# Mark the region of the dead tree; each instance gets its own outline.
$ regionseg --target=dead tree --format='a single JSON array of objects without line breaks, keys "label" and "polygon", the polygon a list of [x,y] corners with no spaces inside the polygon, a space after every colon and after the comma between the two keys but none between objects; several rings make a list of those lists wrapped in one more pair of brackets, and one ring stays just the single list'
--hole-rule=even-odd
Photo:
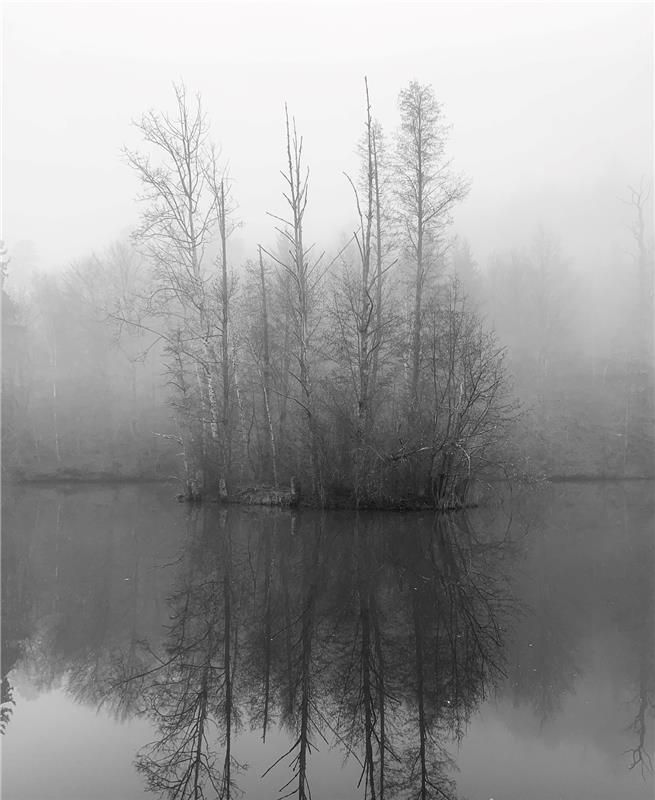
[{"label": "dead tree", "polygon": [[306,248],[304,242],[304,219],[308,198],[309,170],[303,170],[302,156],[303,140],[298,136],[294,119],[290,123],[288,111],[285,105],[287,166],[282,175],[286,185],[284,196],[290,212],[290,219],[269,214],[281,224],[276,229],[288,247],[288,260],[283,260],[266,251],[288,277],[290,289],[288,300],[295,346],[296,371],[290,370],[290,375],[298,384],[300,395],[293,398],[302,409],[306,424],[306,447],[308,451],[312,493],[321,503],[324,499],[324,487],[320,460],[311,357],[312,338],[316,325],[316,298],[318,285],[322,276],[319,270],[321,258],[310,260],[311,247]]}]

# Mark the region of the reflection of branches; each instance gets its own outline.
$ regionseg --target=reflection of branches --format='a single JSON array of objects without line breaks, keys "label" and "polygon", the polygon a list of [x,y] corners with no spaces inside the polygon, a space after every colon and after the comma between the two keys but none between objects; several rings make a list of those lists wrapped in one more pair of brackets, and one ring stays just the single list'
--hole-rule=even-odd
[{"label": "reflection of branches", "polygon": [[[160,739],[145,747],[137,758],[137,769],[146,777],[148,790],[165,792],[172,798],[205,798],[204,781],[208,783],[222,797],[220,786],[216,778],[215,759],[209,755],[209,743],[207,733],[210,722],[208,714],[209,708],[209,691],[213,669],[207,662],[200,667],[199,686],[195,691],[187,691],[190,676],[181,677],[178,685],[174,681],[169,689],[158,692],[158,701],[169,705],[164,712],[151,707],[151,711],[158,720]],[[184,689],[180,694],[175,691],[179,688]]]},{"label": "reflection of branches", "polygon": [[403,752],[401,764],[393,770],[395,787],[415,798],[454,797],[455,785],[449,774],[456,766],[443,744],[453,736],[461,740],[470,716],[487,694],[487,687],[502,674],[503,633],[507,617],[513,610],[509,588],[501,568],[511,549],[496,542],[488,542],[473,533],[465,516],[436,515],[432,529],[417,530],[403,540],[403,549],[396,557],[407,581],[405,610],[407,635],[404,652],[412,658],[411,668],[406,664],[407,676],[404,691],[405,740],[412,742]]},{"label": "reflection of branches", "polygon": [[[279,796],[310,800],[310,758],[321,741],[337,744],[361,766],[359,786],[369,800],[391,797],[442,798],[454,796],[453,763],[447,748],[461,733],[494,677],[500,673],[505,616],[511,609],[502,569],[512,545],[476,536],[462,518],[439,516],[436,522],[418,516],[412,529],[396,530],[395,517],[362,515],[328,531],[312,513],[266,515],[252,525],[253,515],[205,507],[189,517],[191,532],[183,557],[176,563],[177,582],[168,602],[168,621],[162,643],[139,640],[137,626],[129,624],[135,605],[128,606],[120,621],[127,623],[122,649],[113,648],[96,664],[92,658],[80,660],[74,682],[88,700],[94,686],[106,683],[105,702],[118,715],[133,713],[144,715],[155,725],[153,740],[138,753],[137,766],[149,789],[176,800],[235,797],[235,778],[241,766],[233,755],[244,697],[248,697],[248,723],[260,726],[265,737],[275,719],[289,736],[265,774],[281,772]],[[128,585],[138,586],[137,567]]]},{"label": "reflection of branches", "polygon": [[[196,517],[189,519],[193,527],[188,556],[188,574],[176,592],[169,598],[170,620],[163,649],[156,649],[143,642],[137,659],[134,648],[124,655],[115,673],[114,690],[119,699],[113,701],[119,708],[126,703],[126,698],[135,694],[142,698],[141,710],[151,718],[157,728],[157,738],[139,751],[135,765],[145,778],[148,790],[159,792],[174,800],[203,800],[208,790],[222,799],[229,800],[235,790],[234,773],[243,767],[232,754],[233,733],[238,720],[234,696],[237,627],[235,621],[233,598],[233,559],[231,533],[224,518],[217,532],[212,530],[213,541],[206,536],[200,537],[195,529]],[[221,770],[214,743],[219,738],[226,749]],[[205,515],[198,518],[207,523],[212,517]]]},{"label": "reflection of branches", "polygon": [[[167,651],[170,657],[150,675],[145,688],[148,715],[156,722],[159,738],[141,750],[137,758],[137,768],[145,777],[149,790],[164,792],[172,798],[205,798],[204,787],[207,783],[220,795],[220,781],[217,776],[214,756],[210,755],[209,730],[215,725],[210,716],[212,699],[224,684],[225,678],[213,663],[219,654],[219,640],[215,626],[216,614],[215,599],[203,592],[194,597],[193,586],[189,586],[174,595],[170,604],[176,609],[169,632]],[[197,611],[209,612],[201,615]]]},{"label": "reflection of branches", "polygon": [[349,677],[342,682],[343,691],[340,703],[347,707],[348,723],[343,736],[350,753],[360,745],[364,750],[359,785],[364,784],[366,794],[373,800],[385,797],[387,765],[387,756],[396,761],[397,756],[388,739],[387,716],[387,706],[398,704],[387,692],[385,680],[386,659],[384,654],[379,604],[377,592],[380,569],[366,524],[361,524],[356,516],[353,544],[357,567],[356,571],[354,621],[352,660],[357,660],[357,669],[349,669]]},{"label": "reflection of branches", "polygon": [[13,697],[13,689],[6,675],[1,680],[0,695],[0,733],[4,734],[9,723],[15,705],[15,701]]},{"label": "reflection of branches", "polygon": [[425,800],[429,798],[443,798],[447,800],[452,800],[455,796],[455,785],[453,780],[447,776],[448,772],[455,769],[455,763],[429,729],[425,727],[421,745],[417,748],[408,747],[404,752],[398,772],[404,776],[399,785],[407,787],[409,797]]},{"label": "reflection of branches", "polygon": [[440,601],[437,615],[445,648],[439,650],[440,658],[445,658],[449,674],[444,683],[451,724],[458,738],[463,735],[463,727],[476,704],[486,697],[486,685],[504,674],[502,662],[504,625],[507,617],[514,609],[507,579],[498,567],[514,552],[508,542],[483,542],[477,539],[465,517],[456,518],[438,516],[435,521],[431,552],[431,561],[440,589]]},{"label": "reflection of branches", "polygon": [[630,771],[638,766],[644,780],[646,772],[653,772],[653,763],[652,758],[646,747],[646,737],[648,730],[647,716],[655,711],[655,694],[653,688],[653,665],[652,661],[653,655],[648,635],[643,642],[644,648],[640,661],[638,691],[632,702],[636,703],[636,713],[627,729],[628,732],[636,737],[637,743],[635,747],[627,749],[624,754],[629,754],[631,759],[629,766]]},{"label": "reflection of branches", "polygon": [[[411,532],[404,528],[402,537],[382,521],[374,532],[364,519],[357,519],[352,539],[340,541],[343,563],[338,564],[339,583],[330,590],[339,604],[337,643],[328,649],[336,673],[333,680],[344,739],[349,749],[359,751],[363,761],[360,781],[371,800],[390,794],[421,798],[454,797],[455,785],[449,774],[456,767],[444,744],[454,736],[459,739],[471,714],[486,695],[488,684],[503,674],[501,656],[506,619],[514,609],[502,566],[513,551],[512,541],[490,541],[488,537],[476,536],[464,517],[438,515],[430,528],[420,519]],[[348,584],[341,575],[350,563],[357,565]]]},{"label": "reflection of branches", "polygon": [[[307,776],[308,760],[314,747],[312,740],[312,733],[320,733],[320,728],[312,715],[313,667],[312,650],[314,642],[316,605],[319,587],[318,566],[322,533],[320,529],[312,536],[307,531],[303,539],[303,551],[302,595],[301,599],[302,611],[295,625],[297,638],[292,643],[286,658],[290,659],[291,671],[289,675],[289,697],[286,716],[286,724],[296,732],[296,739],[292,747],[267,770],[266,774],[285,757],[294,755],[289,764],[291,771],[291,778],[279,789],[282,793],[295,782],[297,787],[282,795],[280,799],[296,795],[301,800],[311,797]],[[296,630],[299,622],[300,631]]]},{"label": "reflection of branches", "polygon": [[452,767],[452,761],[437,740],[434,734],[435,727],[429,725],[426,708],[427,693],[425,667],[424,630],[421,617],[421,600],[419,587],[415,585],[412,597],[412,609],[415,663],[415,700],[418,714],[417,721],[419,741],[418,749],[410,747],[406,750],[405,765],[408,771],[406,778],[407,785],[414,788],[415,796],[421,800],[434,796],[447,798],[451,798],[451,783],[445,776],[445,767]]},{"label": "reflection of branches", "polygon": [[[483,687],[486,669],[496,676],[504,674],[498,659],[502,653],[503,638],[500,620],[505,612],[510,611],[509,590],[505,580],[498,574],[497,570],[490,569],[489,556],[499,555],[506,558],[507,547],[498,552],[498,543],[493,543],[490,548],[466,539],[471,530],[464,526],[456,525],[452,517],[438,516],[432,554],[434,566],[439,577],[441,585],[449,600],[451,626],[446,626],[451,652],[455,653],[458,640],[463,640],[468,647],[465,658],[464,665],[468,674],[476,667],[483,670],[480,676]],[[439,557],[436,562],[435,547]],[[459,661],[455,657],[453,666]]]},{"label": "reflection of branches", "polygon": [[[76,659],[69,675],[68,687],[71,694],[78,701],[91,702],[99,707],[103,706],[111,711],[117,719],[123,719],[142,710],[139,681],[140,674],[149,669],[150,657],[147,646],[139,640],[139,601],[141,582],[141,568],[140,537],[135,525],[129,535],[128,540],[132,547],[130,551],[131,573],[127,580],[129,591],[126,613],[120,617],[121,626],[129,633],[124,651],[114,647],[106,651],[99,645],[85,652],[82,658]],[[108,599],[103,603],[96,603],[106,616],[110,615],[110,604]],[[110,550],[105,555],[105,563],[109,563]],[[109,598],[108,586],[105,580],[105,595]],[[128,674],[132,680],[123,684]]]},{"label": "reflection of branches", "polygon": [[[254,567],[249,554],[249,568],[253,591],[252,601],[254,606],[256,623],[250,628],[246,626],[247,646],[248,650],[245,662],[251,665],[253,686],[249,711],[250,725],[254,729],[260,726],[264,743],[271,720],[273,700],[272,693],[275,682],[272,678],[271,672],[274,658],[273,622],[277,609],[275,605],[274,566],[273,542],[277,535],[276,518],[272,523],[272,529],[266,526],[262,517],[258,541],[259,549]],[[259,581],[260,571],[263,571],[263,580]],[[261,585],[261,594],[257,591]]]},{"label": "reflection of branches", "polygon": [[[231,534],[229,529],[225,528],[223,532],[223,548],[222,559],[225,566],[223,574],[224,632],[223,661],[224,691],[222,696],[225,752],[221,790],[219,797],[229,800],[233,784],[232,775],[233,768],[239,770],[241,766],[232,755],[232,733],[237,715],[234,700],[234,689],[233,682],[237,654],[236,649],[237,635],[233,628],[232,591],[232,573],[231,566],[233,562]],[[232,654],[232,644],[233,640],[235,644],[233,656]]]},{"label": "reflection of branches", "polygon": [[642,696],[638,697],[638,706],[636,715],[628,729],[632,733],[636,734],[638,742],[636,747],[626,750],[625,753],[631,755],[631,762],[628,769],[632,770],[638,765],[642,775],[645,779],[645,771],[653,772],[653,764],[652,759],[649,753],[645,748],[645,740],[647,729],[646,715],[649,710],[653,710],[655,706],[652,699],[648,697],[646,692]]}]

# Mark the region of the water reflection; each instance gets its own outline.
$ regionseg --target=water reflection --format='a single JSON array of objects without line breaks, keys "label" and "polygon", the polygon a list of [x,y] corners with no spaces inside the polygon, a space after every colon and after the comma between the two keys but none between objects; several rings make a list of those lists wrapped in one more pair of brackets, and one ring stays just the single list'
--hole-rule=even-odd
[{"label": "water reflection", "polygon": [[39,691],[63,685],[75,701],[98,706],[120,719],[150,720],[153,736],[133,755],[145,788],[167,798],[234,798],[247,786],[248,732],[255,730],[267,745],[267,762],[256,771],[275,779],[278,797],[310,798],[316,750],[334,745],[357,766],[360,795],[368,797],[456,797],[456,753],[473,715],[490,698],[500,705],[508,698],[517,710],[530,707],[542,730],[554,725],[598,658],[602,660],[625,704],[625,719],[603,718],[602,747],[612,753],[622,729],[629,738],[624,766],[648,776],[653,697],[652,537],[642,535],[652,520],[652,506],[610,504],[617,516],[605,521],[588,516],[586,528],[561,524],[572,509],[553,515],[531,504],[540,524],[526,537],[523,522],[507,527],[503,514],[488,517],[321,513],[208,508],[178,509],[177,525],[171,523],[171,508],[156,498],[144,506],[142,496],[121,489],[118,496],[104,490],[82,500],[53,492],[13,513],[11,503],[6,507],[3,564],[3,678],[15,667]]},{"label": "water reflection", "polygon": [[[233,797],[247,754],[235,754],[235,737],[243,723],[259,729],[263,739],[274,724],[288,733],[288,746],[274,758],[266,771],[282,773],[280,796],[310,797],[310,759],[319,741],[336,742],[360,764],[362,792],[373,799],[387,796],[448,797],[456,794],[447,744],[462,735],[468,718],[503,673],[503,635],[516,611],[507,576],[517,550],[510,540],[476,535],[464,516],[416,518],[410,527],[402,517],[265,513],[209,509],[190,513],[186,546],[177,568],[176,585],[169,598],[165,640],[138,640],[132,631],[123,647],[113,650],[102,701],[117,714],[146,714],[154,723],[158,736],[139,752],[136,763],[149,788],[172,798]],[[81,663],[70,674],[74,694],[98,700],[96,674]],[[90,671],[94,690],[88,692]]]},{"label": "water reflection", "polygon": [[179,532],[161,500],[166,490],[156,492],[145,500],[138,488],[76,490],[20,490],[2,495],[2,664],[3,678],[17,668],[35,693],[52,690],[66,683],[77,700],[95,704],[104,697],[119,654],[127,653],[139,640],[156,635],[160,628],[159,597],[167,591],[168,576],[159,567],[179,550]]}]

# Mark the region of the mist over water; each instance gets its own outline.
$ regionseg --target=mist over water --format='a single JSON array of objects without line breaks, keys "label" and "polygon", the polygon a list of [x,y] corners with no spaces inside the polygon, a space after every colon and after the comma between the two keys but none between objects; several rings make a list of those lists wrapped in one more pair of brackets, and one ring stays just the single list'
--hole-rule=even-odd
[{"label": "mist over water", "polygon": [[[287,259],[285,181],[285,103],[302,139],[301,170],[310,169],[301,239],[317,271],[302,292],[315,295],[303,321],[310,383],[348,379],[356,363],[360,386],[380,377],[392,394],[418,384],[408,373],[420,369],[428,382],[430,344],[415,337],[429,308],[417,298],[456,277],[483,326],[507,352],[503,367],[510,393],[521,402],[525,421],[511,462],[543,474],[652,475],[653,10],[647,4],[517,5],[386,4],[374,12],[370,6],[255,4],[184,8],[174,5],[76,7],[11,5],[4,10],[5,62],[4,164],[5,318],[5,377],[20,387],[5,404],[6,417],[27,406],[30,420],[12,421],[4,439],[5,460],[26,476],[70,469],[107,474],[180,474],[172,443],[151,435],[179,436],[170,420],[170,350],[181,314],[187,337],[220,336],[221,319],[189,320],[195,288],[178,284],[174,271],[164,281],[153,258],[147,181],[129,154],[151,158],[152,168],[164,168],[166,156],[141,126],[147,116],[176,118],[174,83],[185,86],[188,112],[201,97],[205,140],[216,145],[216,175],[229,177],[226,277],[213,287],[221,245],[216,227],[201,234],[204,251],[197,274],[209,293],[231,295],[229,343],[207,360],[235,362],[234,373],[214,382],[239,386],[241,426],[246,431],[254,414],[260,440],[266,436],[266,413],[251,397],[261,392],[262,330],[257,264],[263,246],[270,319],[269,406],[280,422],[290,364],[289,289],[277,258]],[[439,144],[425,191],[440,209],[424,267],[415,265],[402,198],[399,94],[413,81],[432,89],[438,109]],[[381,252],[380,277],[369,276],[373,313],[361,343],[352,335],[369,312],[352,301],[362,272],[355,240],[365,241],[352,185],[365,212],[366,184],[361,172],[366,116],[365,75],[375,131],[382,237],[367,256]],[[395,435],[392,456],[423,446],[386,421],[383,445]],[[318,392],[333,416],[363,398],[339,386],[338,397]],[[249,480],[247,462],[272,458],[251,441],[252,457],[241,453],[240,480]],[[445,205],[437,197],[459,185],[461,192]],[[375,377],[379,357],[390,368]]]},{"label": "mist over water", "polygon": [[653,191],[653,9],[651,4],[243,3],[209,4],[6,4],[3,8],[3,203],[0,225],[2,384],[2,796],[14,800],[305,798],[642,799],[653,791],[655,414]]},{"label": "mist over water", "polygon": [[[249,797],[267,797],[290,779],[298,787],[299,749],[306,746],[306,782],[315,797],[364,796],[364,787],[355,788],[368,759],[377,792],[382,782],[392,796],[404,796],[421,777],[451,796],[539,796],[557,791],[601,798],[648,796],[653,781],[645,760],[652,745],[652,714],[641,706],[653,693],[653,505],[650,490],[639,485],[576,485],[534,491],[506,506],[461,517],[241,510],[187,509],[172,504],[162,488],[24,489],[4,500],[3,662],[9,669],[16,702],[4,742],[3,790],[8,798],[142,796],[149,783],[167,795],[194,764],[200,745],[203,786],[226,785],[226,750],[230,728],[230,792],[241,787]],[[92,771],[112,762],[112,772],[101,783]],[[377,741],[382,734],[388,750],[382,766]],[[264,779],[259,777],[287,750],[292,750]],[[40,770],[27,768],[37,748]],[[425,740],[425,774],[419,756]]]}]

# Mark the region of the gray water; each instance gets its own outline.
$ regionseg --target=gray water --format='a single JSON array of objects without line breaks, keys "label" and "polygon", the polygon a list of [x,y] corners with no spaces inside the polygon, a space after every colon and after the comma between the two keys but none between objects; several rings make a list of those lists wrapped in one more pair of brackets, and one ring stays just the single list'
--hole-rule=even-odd
[{"label": "gray water", "polygon": [[652,753],[654,700],[653,485],[636,483],[552,485],[505,498],[497,507],[461,515],[289,512],[230,507],[189,508],[175,503],[171,486],[34,487],[4,490],[2,538],[2,658],[5,725],[2,759],[2,800],[124,800],[154,796],[271,798],[310,793],[314,800],[363,797],[464,797],[474,800],[628,800],[653,797]]}]

